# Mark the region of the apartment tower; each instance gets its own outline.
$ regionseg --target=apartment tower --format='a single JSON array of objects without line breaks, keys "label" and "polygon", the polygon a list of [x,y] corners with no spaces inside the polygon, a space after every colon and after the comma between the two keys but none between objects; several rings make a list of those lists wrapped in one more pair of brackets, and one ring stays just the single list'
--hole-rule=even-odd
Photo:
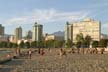
[{"label": "apartment tower", "polygon": [[32,36],[32,41],[42,41],[43,39],[43,25],[37,24],[37,22],[36,22],[33,27]]}]

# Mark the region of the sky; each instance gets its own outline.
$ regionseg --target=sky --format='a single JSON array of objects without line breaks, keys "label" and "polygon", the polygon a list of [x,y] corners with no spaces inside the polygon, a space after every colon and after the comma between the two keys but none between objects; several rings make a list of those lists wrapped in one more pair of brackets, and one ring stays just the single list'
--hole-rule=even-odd
[{"label": "sky", "polygon": [[58,31],[64,31],[64,27],[65,27],[67,21],[71,22],[80,21],[84,19],[85,18],[91,18],[98,21],[101,21],[101,32],[105,34],[108,34],[108,0],[0,0],[0,25],[1,23],[4,27],[5,25],[5,33],[8,34],[14,34],[14,31],[16,27],[21,26],[23,29],[23,35],[24,35],[26,31],[31,30],[35,22],[39,22],[38,23],[43,25],[43,32],[46,33],[52,33]]}]

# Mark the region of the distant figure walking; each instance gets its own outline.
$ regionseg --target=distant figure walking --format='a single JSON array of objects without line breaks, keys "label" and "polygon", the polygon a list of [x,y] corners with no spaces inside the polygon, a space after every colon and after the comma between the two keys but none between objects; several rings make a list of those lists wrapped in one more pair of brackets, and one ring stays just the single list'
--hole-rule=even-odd
[{"label": "distant figure walking", "polygon": [[49,48],[48,49],[48,50],[51,54],[51,49]]},{"label": "distant figure walking", "polygon": [[30,60],[31,59],[32,53],[31,48],[28,52],[29,56]]},{"label": "distant figure walking", "polygon": [[16,56],[20,56],[21,53],[20,48],[16,48]]}]

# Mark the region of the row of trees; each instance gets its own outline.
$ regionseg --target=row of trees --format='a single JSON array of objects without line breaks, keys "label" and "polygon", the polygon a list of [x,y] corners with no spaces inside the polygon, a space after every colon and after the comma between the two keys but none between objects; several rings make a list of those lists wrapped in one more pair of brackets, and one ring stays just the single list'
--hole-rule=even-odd
[{"label": "row of trees", "polygon": [[79,34],[77,34],[76,39],[76,43],[73,43],[72,40],[68,39],[66,43],[65,44],[66,47],[69,48],[73,46],[76,46],[77,48],[84,47],[89,47],[90,43],[92,39],[88,34],[85,38],[82,33]]},{"label": "row of trees", "polygon": [[15,47],[24,48],[50,48],[48,47],[52,48],[50,47],[54,48],[63,47],[64,43],[64,41],[53,40],[50,40],[46,41],[40,41],[38,42],[34,41],[30,43],[31,42],[27,42],[21,41],[20,44],[9,42],[0,42],[0,48],[17,48]]},{"label": "row of trees", "polygon": [[96,48],[97,47],[101,47],[105,48],[108,47],[108,39],[102,39],[99,41],[93,41],[92,46],[92,47]]},{"label": "row of trees", "polygon": [[77,41],[76,46],[77,48],[81,47],[85,48],[83,47],[87,48],[91,46],[90,45],[94,48],[99,47],[107,47],[108,45],[108,39],[102,39],[99,41],[93,41],[91,37],[92,36],[87,35],[84,37],[82,33],[78,34],[77,33],[76,40]]},{"label": "row of trees", "polygon": [[76,39],[77,43],[76,41],[76,45],[79,49],[79,47],[84,47],[82,48],[87,47],[85,48],[89,47],[92,40],[91,36],[87,35],[84,37],[82,33],[78,34],[77,33]]}]

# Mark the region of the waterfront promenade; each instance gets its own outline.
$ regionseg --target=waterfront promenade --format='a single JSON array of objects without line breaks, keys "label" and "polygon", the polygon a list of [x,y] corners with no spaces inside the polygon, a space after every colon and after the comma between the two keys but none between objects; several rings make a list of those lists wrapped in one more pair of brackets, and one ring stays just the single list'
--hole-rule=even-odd
[{"label": "waterfront promenade", "polygon": [[39,55],[37,51],[33,53],[31,59],[27,56],[21,57],[17,59],[13,59],[13,60],[4,64],[1,64],[0,67],[0,72],[108,72],[108,55],[107,53],[103,54],[88,54],[90,53],[86,54],[80,53],[81,54],[76,53],[72,54],[74,53],[66,53],[67,55],[60,56],[59,53],[59,49],[49,49],[51,50],[45,49],[44,52],[45,50],[45,54],[43,55]]}]

